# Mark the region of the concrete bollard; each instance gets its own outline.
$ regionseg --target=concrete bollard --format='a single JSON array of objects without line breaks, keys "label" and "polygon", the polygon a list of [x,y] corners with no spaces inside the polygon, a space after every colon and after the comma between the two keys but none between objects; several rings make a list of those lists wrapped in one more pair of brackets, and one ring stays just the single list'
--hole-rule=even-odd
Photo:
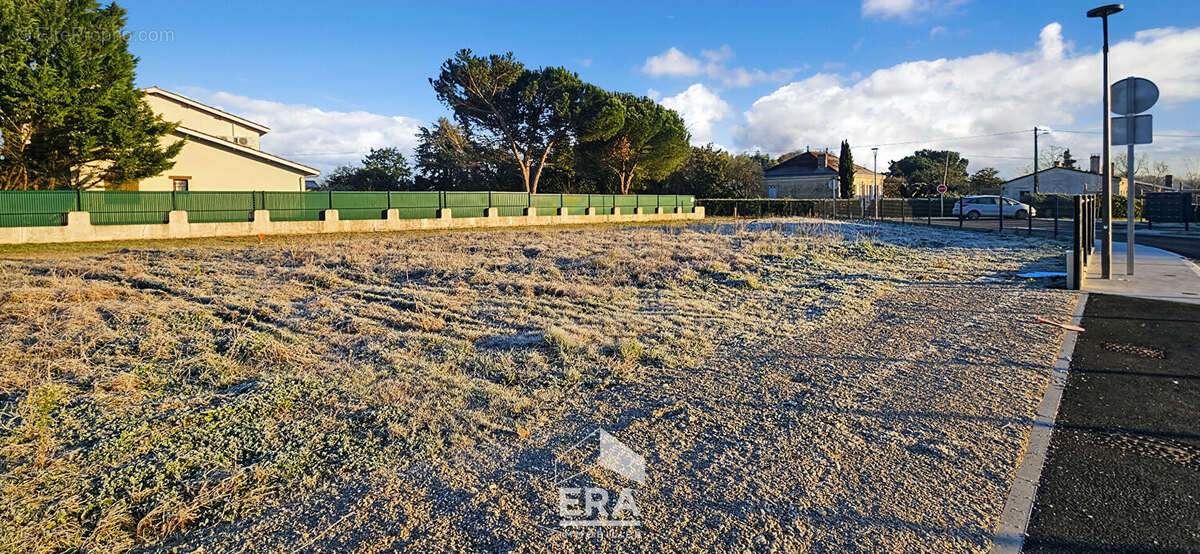
[{"label": "concrete bollard", "polygon": [[696,206],[698,207],[694,207],[694,213],[696,218],[705,218],[705,207],[701,206]]},{"label": "concrete bollard", "polygon": [[393,208],[385,210],[385,220],[392,223],[399,222],[399,218],[398,209]]},{"label": "concrete bollard", "polygon": [[485,217],[490,218],[499,218],[499,213],[498,208],[494,207],[488,207],[485,212]]},{"label": "concrete bollard", "polygon": [[558,215],[564,217],[569,215],[569,208],[564,206],[565,207],[559,207],[558,211]]},{"label": "concrete bollard", "polygon": [[321,217],[322,221],[336,222],[339,221],[339,215],[338,210],[334,209],[329,209],[321,211]]},{"label": "concrete bollard", "polygon": [[597,215],[596,214],[596,209],[593,207],[588,207],[586,210],[586,215],[591,216]]},{"label": "concrete bollard", "polygon": [[451,209],[449,208],[443,208],[438,210],[438,219],[452,219]]},{"label": "concrete bollard", "polygon": [[621,208],[617,206],[614,206],[611,211],[612,216],[613,215],[620,215],[621,213]]},{"label": "concrete bollard", "polygon": [[678,214],[683,213],[683,208],[680,206],[676,206],[674,209],[673,213]]},{"label": "concrete bollard", "polygon": [[664,208],[660,206],[655,208],[655,213],[656,215],[663,214],[665,213]]},{"label": "concrete bollard", "polygon": [[643,208],[639,206],[635,208],[634,214],[638,215],[642,215],[643,213]]}]

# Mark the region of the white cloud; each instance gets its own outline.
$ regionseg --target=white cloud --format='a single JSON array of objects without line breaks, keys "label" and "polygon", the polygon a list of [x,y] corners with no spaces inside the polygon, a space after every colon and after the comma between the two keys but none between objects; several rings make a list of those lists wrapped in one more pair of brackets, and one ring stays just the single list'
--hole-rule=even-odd
[{"label": "white cloud", "polygon": [[702,63],[697,59],[688,56],[674,46],[661,54],[648,58],[643,66],[642,71],[647,74],[654,77],[669,76],[696,76],[703,72]]},{"label": "white cloud", "polygon": [[356,162],[373,147],[398,146],[408,157],[416,145],[415,133],[421,122],[412,117],[383,115],[364,111],[328,111],[301,104],[286,104],[268,100],[256,99],[227,92],[210,92],[202,89],[188,88],[185,93],[213,106],[272,128],[261,140],[261,147],[264,151],[326,171],[337,166]]},{"label": "white cloud", "polygon": [[929,33],[929,37],[933,38],[940,34],[945,34],[949,32],[948,28],[941,26],[936,26],[931,28]]},{"label": "white cloud", "polygon": [[1055,22],[1045,26],[1039,34],[1039,46],[1043,59],[1051,61],[1061,60],[1064,53],[1064,45],[1061,32],[1062,28],[1061,24]]},{"label": "white cloud", "polygon": [[763,82],[783,82],[790,78],[797,72],[793,69],[782,69],[770,72],[756,68],[729,67],[725,64],[734,57],[734,52],[727,44],[715,50],[702,50],[701,55],[706,61],[688,55],[675,47],[671,47],[662,53],[648,58],[641,68],[644,73],[653,77],[689,77],[706,76],[726,86],[744,87]]},{"label": "white cloud", "polygon": [[674,96],[663,98],[660,103],[664,106],[679,112],[687,125],[692,137],[691,144],[702,145],[713,141],[713,127],[728,116],[731,111],[731,106],[702,84],[697,83],[692,85],[684,91]]},{"label": "white cloud", "polygon": [[[1075,55],[1064,44],[1060,25],[1053,23],[1043,28],[1036,48],[1024,52],[1008,53],[994,52],[959,58],[907,62],[876,71],[859,80],[823,72],[787,85],[757,100],[745,114],[745,123],[733,129],[737,146],[757,144],[776,154],[810,145],[834,145],[847,138],[854,145],[882,144],[928,138],[929,142],[881,148],[880,159],[896,159],[920,147],[935,147],[960,149],[966,157],[978,155],[972,166],[1020,167],[1024,162],[999,157],[1026,157],[1032,147],[1026,135],[1010,135],[952,142],[938,142],[932,139],[1016,130],[1039,124],[1069,129],[1095,124],[1099,109],[1099,52]],[[1200,51],[1200,28],[1140,31],[1133,39],[1112,45],[1111,58],[1113,80],[1134,74],[1156,81],[1162,94],[1157,110],[1200,98],[1200,63],[1196,63],[1196,52]],[[1098,150],[1099,140],[1096,136],[1058,133],[1046,142],[1066,146],[1081,159]],[[1180,148],[1156,140],[1155,147],[1160,156],[1182,155]],[[1190,122],[1172,121],[1157,115],[1156,127],[1186,127]]]}]

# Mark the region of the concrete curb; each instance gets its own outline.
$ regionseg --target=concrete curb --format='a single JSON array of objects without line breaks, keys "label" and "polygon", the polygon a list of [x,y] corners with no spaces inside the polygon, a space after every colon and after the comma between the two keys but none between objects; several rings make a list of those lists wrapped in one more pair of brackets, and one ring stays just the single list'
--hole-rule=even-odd
[{"label": "concrete curb", "polygon": [[[1015,476],[999,523],[994,534],[991,552],[995,554],[1016,554],[1021,552],[1036,496],[1041,473],[1046,457],[1056,416],[1066,384],[1072,356],[1079,332],[1067,330],[1042,400],[1038,407],[1025,452]],[[1080,292],[1070,324],[1080,325],[1087,302],[1088,292]]]}]

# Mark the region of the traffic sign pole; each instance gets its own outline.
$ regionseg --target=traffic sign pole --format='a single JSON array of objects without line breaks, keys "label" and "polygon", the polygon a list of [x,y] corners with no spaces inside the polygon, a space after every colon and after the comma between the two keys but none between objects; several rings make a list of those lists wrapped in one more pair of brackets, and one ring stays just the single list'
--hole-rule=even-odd
[{"label": "traffic sign pole", "polygon": [[1127,148],[1127,160],[1126,215],[1127,275],[1134,276],[1135,266],[1134,254],[1135,246],[1135,221],[1137,189],[1135,179],[1136,168],[1135,145],[1139,143],[1147,144],[1152,142],[1152,115],[1135,115],[1147,110],[1155,104],[1159,96],[1159,91],[1155,83],[1143,78],[1129,77],[1112,85],[1113,111],[1124,117],[1114,118],[1114,122],[1118,124],[1117,129],[1124,125],[1124,136],[1114,136],[1112,142],[1116,144],[1125,144]]}]

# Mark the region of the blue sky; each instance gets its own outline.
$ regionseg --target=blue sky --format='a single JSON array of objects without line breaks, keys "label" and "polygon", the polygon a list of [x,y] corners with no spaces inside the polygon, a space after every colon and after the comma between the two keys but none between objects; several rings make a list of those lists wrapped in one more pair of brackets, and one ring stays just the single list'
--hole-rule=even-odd
[{"label": "blue sky", "polygon": [[[923,146],[958,148],[972,160],[972,170],[990,164],[1009,174],[1019,168],[1032,146],[1028,136],[1010,135],[941,142],[932,139],[996,133],[1042,125],[1065,130],[1095,130],[1099,119],[1099,23],[1082,15],[1097,2],[993,2],[954,0],[868,0],[858,2],[804,3],[625,3],[499,2],[477,4],[330,2],[204,2],[126,1],[134,54],[139,55],[138,85],[159,85],[266,123],[274,129],[264,140],[264,148],[323,169],[355,159],[369,147],[391,144],[412,148],[414,128],[446,114],[426,81],[454,51],[467,46],[479,53],[511,51],[528,66],[563,65],[601,87],[649,95],[682,112],[697,142],[711,141],[733,151],[760,149],[776,153],[806,146],[834,148],[842,137],[852,140],[860,163],[869,156],[868,145],[924,140],[918,143],[881,147],[881,164]],[[1158,80],[1164,98],[1154,110],[1157,132],[1200,135],[1200,71],[1200,27],[1200,1],[1143,0],[1126,2],[1126,11],[1111,18],[1114,49],[1114,77],[1133,71]],[[1191,158],[1200,159],[1200,139],[1178,138],[1146,150],[1184,171]],[[1098,136],[1058,132],[1046,141],[1070,147],[1078,159],[1099,148]]]}]

